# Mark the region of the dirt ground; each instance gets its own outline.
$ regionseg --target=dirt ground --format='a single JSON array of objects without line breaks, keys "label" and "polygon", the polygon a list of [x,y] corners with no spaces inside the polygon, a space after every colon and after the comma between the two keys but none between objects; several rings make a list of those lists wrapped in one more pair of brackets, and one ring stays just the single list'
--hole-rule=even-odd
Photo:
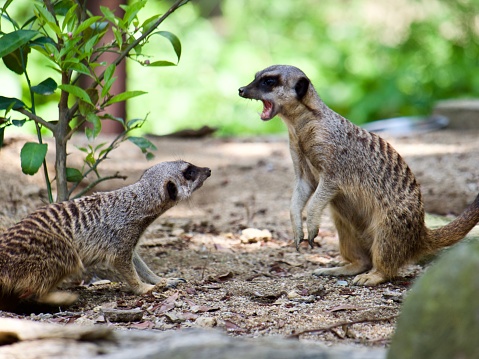
[{"label": "dirt ground", "polygon": [[[302,339],[317,340],[330,344],[339,343],[366,346],[386,346],[390,341],[403,298],[414,279],[423,272],[425,266],[413,265],[404,268],[394,281],[373,288],[353,286],[349,277],[312,277],[311,272],[319,266],[331,266],[341,262],[334,228],[326,212],[314,250],[304,245],[298,254],[292,244],[288,210],[292,187],[293,172],[286,136],[238,139],[221,139],[211,138],[196,140],[157,138],[153,140],[157,147],[155,162],[180,158],[212,169],[212,176],[191,200],[172,209],[153,223],[146,231],[141,242],[141,252],[147,263],[161,276],[186,278],[187,283],[165,292],[139,296],[126,292],[123,284],[98,278],[67,284],[68,289],[81,294],[78,302],[71,307],[53,313],[19,315],[0,311],[0,317],[16,317],[48,322],[109,324],[122,329],[168,330],[195,326],[220,328],[234,336],[254,337],[271,335],[296,336]],[[479,193],[479,130],[463,132],[445,130],[406,138],[389,138],[390,142],[407,161],[421,184],[426,211],[449,216],[458,213]],[[21,174],[19,156],[25,137],[9,137],[0,153],[0,231],[45,202],[42,173],[29,178]],[[102,184],[100,190],[114,189],[137,180],[144,169],[150,166],[138,149],[126,142],[104,164],[102,171],[104,175],[119,172],[128,176],[127,181],[117,180]],[[124,323],[109,322],[101,310],[109,308],[128,309],[141,308],[144,312],[142,321]],[[80,152],[72,145],[70,158],[81,167]],[[82,144],[82,137],[73,140],[77,146]],[[347,322],[358,322],[351,325],[340,325]]]}]

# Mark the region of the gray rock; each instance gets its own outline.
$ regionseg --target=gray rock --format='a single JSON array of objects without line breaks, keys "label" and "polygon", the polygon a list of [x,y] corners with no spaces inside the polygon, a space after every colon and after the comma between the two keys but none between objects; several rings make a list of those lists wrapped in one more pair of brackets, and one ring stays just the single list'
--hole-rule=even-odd
[{"label": "gray rock", "polygon": [[473,237],[443,253],[439,258],[414,285],[404,301],[404,305],[388,355],[388,359],[428,358],[441,359],[460,358],[464,359],[473,358],[479,358],[479,346],[477,342],[479,334],[479,238]]},{"label": "gray rock", "polygon": [[328,347],[315,341],[301,341],[275,336],[255,339],[231,337],[218,330],[191,329],[161,332],[157,331],[114,330],[110,327],[98,325],[91,326],[63,325],[48,323],[32,322],[27,320],[7,319],[0,319],[0,358],[35,359],[75,358],[82,359],[199,359],[259,359],[264,358],[287,359],[385,359],[385,348],[363,348],[343,345]]}]

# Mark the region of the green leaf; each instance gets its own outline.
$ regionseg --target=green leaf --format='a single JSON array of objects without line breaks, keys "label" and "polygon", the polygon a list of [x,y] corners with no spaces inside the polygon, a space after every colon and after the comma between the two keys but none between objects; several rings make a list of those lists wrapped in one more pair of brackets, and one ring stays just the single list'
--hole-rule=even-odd
[{"label": "green leaf", "polygon": [[109,81],[112,77],[115,71],[116,67],[116,65],[114,64],[110,64],[105,71],[104,78],[105,81]]},{"label": "green leaf", "polygon": [[109,8],[104,6],[100,6],[100,9],[105,18],[114,24],[116,24],[116,21],[117,19],[114,14]]},{"label": "green leaf", "polygon": [[155,157],[155,155],[151,152],[147,152],[146,155],[146,159],[149,161],[154,159]]},{"label": "green leaf", "polygon": [[115,39],[115,41],[117,45],[120,50],[123,48],[123,40],[122,33],[118,28],[114,27],[112,29]]},{"label": "green leaf", "polygon": [[21,127],[25,124],[27,120],[25,119],[21,120],[12,120],[12,124],[17,127]]},{"label": "green leaf", "polygon": [[29,175],[34,175],[38,171],[44,160],[47,152],[48,147],[47,144],[43,144],[28,142],[24,144],[20,154],[21,162],[22,172]]},{"label": "green leaf", "polygon": [[92,37],[85,43],[83,50],[83,51],[87,56],[91,56],[92,53],[95,46],[99,41],[102,37],[103,36],[97,35],[96,35]]},{"label": "green leaf", "polygon": [[51,37],[42,36],[30,41],[29,46],[33,48],[38,47],[42,48],[42,49],[46,50],[45,44],[49,44],[55,46],[56,46],[56,44],[53,39],[49,38]]},{"label": "green leaf", "polygon": [[114,64],[110,64],[105,71],[104,79],[104,83],[103,87],[101,91],[101,96],[104,97],[108,94],[112,85],[116,79],[116,77],[113,77],[116,67]]},{"label": "green leaf", "polygon": [[89,96],[87,92],[78,86],[66,84],[63,84],[57,87],[61,88],[60,89],[73,95],[77,97],[87,103],[93,105]]},{"label": "green leaf", "polygon": [[113,103],[125,101],[130,98],[142,95],[148,93],[144,91],[127,91],[122,93],[121,93],[112,97],[106,104],[106,106],[113,104]]},{"label": "green leaf", "polygon": [[182,48],[181,47],[181,43],[178,37],[172,33],[167,31],[159,31],[154,33],[151,35],[157,34],[164,37],[169,40],[176,54],[178,61],[179,62],[181,55]]},{"label": "green leaf", "polygon": [[150,149],[153,150],[157,150],[156,146],[153,143],[147,139],[143,137],[137,137],[131,136],[127,138],[130,141],[140,148],[143,153],[147,153],[148,151],[146,150]]},{"label": "green leaf", "polygon": [[98,135],[101,131],[102,126],[100,118],[95,114],[91,112],[87,114],[86,119],[87,121],[93,125],[93,128],[86,127],[85,130],[88,140],[92,140],[98,136]]},{"label": "green leaf", "polygon": [[77,72],[91,77],[91,73],[87,66],[82,63],[71,63],[66,66],[68,70],[73,70]]},{"label": "green leaf", "polygon": [[172,62],[166,61],[156,61],[147,65],[147,66],[156,67],[157,67],[176,66],[178,65]]},{"label": "green leaf", "polygon": [[73,34],[73,37],[75,37],[82,32],[88,28],[96,22],[101,19],[101,16],[92,16],[81,23],[75,30]]},{"label": "green leaf", "polygon": [[11,98],[0,96],[0,110],[13,109],[18,109],[26,107],[26,105],[20,100],[15,98]]},{"label": "green leaf", "polygon": [[7,0],[2,8],[2,12],[6,12],[5,11],[12,2],[14,0]]},{"label": "green leaf", "polygon": [[77,4],[74,4],[72,0],[61,0],[63,1],[59,1],[54,4],[54,10],[56,15],[66,16],[69,11],[76,8]]},{"label": "green leaf", "polygon": [[50,95],[54,93],[57,88],[57,84],[51,77],[48,78],[37,85],[36,86],[32,86],[31,90],[35,93],[41,95]]},{"label": "green leaf", "polygon": [[122,21],[121,22],[121,26],[123,26],[125,30],[128,28],[131,23],[136,17],[138,12],[145,6],[147,1],[145,0],[142,0],[135,2],[127,6],[121,5],[120,7],[124,9],[125,10],[125,14]]},{"label": "green leaf", "polygon": [[145,120],[146,119],[136,118],[138,119],[133,119],[128,121],[127,123],[127,127],[128,129],[139,128],[144,124]]},{"label": "green leaf", "polygon": [[77,169],[67,167],[66,170],[67,181],[70,182],[81,182],[83,178],[82,172]]},{"label": "green leaf", "polygon": [[[62,24],[62,31],[65,31],[65,28],[67,28],[67,31],[71,31],[77,19],[76,10],[78,5],[74,3],[72,7],[71,3],[67,10],[62,7],[62,12],[66,10],[65,14],[62,14],[65,16]],[[58,13],[58,9],[55,9],[57,13]]]},{"label": "green leaf", "polygon": [[45,23],[54,31],[56,35],[60,37],[62,34],[61,30],[56,23],[56,21],[53,15],[45,8],[39,5],[35,4],[34,7],[35,7],[35,11],[34,12],[37,17]]},{"label": "green leaf", "polygon": [[85,158],[85,162],[91,166],[93,166],[95,162],[95,160],[93,152],[89,152],[87,156]]},{"label": "green leaf", "polygon": [[26,67],[28,59],[28,55],[30,51],[30,48],[26,46],[23,46],[4,56],[2,59],[4,63],[9,69],[18,74],[23,74],[24,70]]},{"label": "green leaf", "polygon": [[159,14],[158,14],[151,17],[144,21],[142,25],[141,26],[143,30],[143,33],[149,30],[152,25],[158,20],[161,15]]},{"label": "green leaf", "polygon": [[5,55],[9,54],[27,43],[34,37],[40,34],[38,31],[30,30],[19,30],[3,35],[0,39],[0,57],[4,57]]}]

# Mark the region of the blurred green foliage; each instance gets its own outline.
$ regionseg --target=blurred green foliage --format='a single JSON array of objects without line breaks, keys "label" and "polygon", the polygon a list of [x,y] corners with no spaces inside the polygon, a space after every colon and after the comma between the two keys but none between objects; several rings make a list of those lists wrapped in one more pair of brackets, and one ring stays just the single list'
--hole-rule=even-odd
[{"label": "blurred green foliage", "polygon": [[[217,126],[221,135],[272,133],[285,131],[285,127],[278,119],[264,123],[258,119],[262,104],[238,98],[237,89],[251,81],[255,72],[273,64],[288,64],[298,66],[309,76],[323,100],[336,111],[356,123],[398,116],[428,114],[436,101],[440,99],[477,96],[479,89],[479,19],[479,0],[394,0],[388,1],[366,0],[204,0],[191,3],[184,7],[180,15],[168,20],[164,25],[181,38],[183,47],[182,60],[178,67],[152,72],[134,61],[128,64],[128,90],[146,90],[150,95],[128,100],[129,118],[142,117],[149,112],[149,120],[143,129],[160,134],[187,127]],[[143,49],[143,54],[170,54],[169,44],[154,40]],[[169,4],[162,1],[149,0],[145,14],[163,13]]]}]

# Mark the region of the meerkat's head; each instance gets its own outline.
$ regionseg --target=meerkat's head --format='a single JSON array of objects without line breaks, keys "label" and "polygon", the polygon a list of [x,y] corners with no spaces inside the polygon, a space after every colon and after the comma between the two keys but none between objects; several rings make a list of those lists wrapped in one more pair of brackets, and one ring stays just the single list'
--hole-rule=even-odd
[{"label": "meerkat's head", "polygon": [[139,182],[147,185],[149,189],[158,193],[163,201],[175,203],[190,197],[193,192],[202,186],[204,182],[211,174],[211,169],[204,167],[198,167],[190,163],[183,161],[174,161],[170,162],[162,162],[146,170],[142,176]]},{"label": "meerkat's head", "polygon": [[254,80],[246,86],[239,88],[239,95],[245,98],[259,100],[263,102],[263,110],[261,114],[261,119],[265,121],[272,119],[276,115],[282,115],[286,116],[292,109],[297,108],[300,103],[306,104],[307,96],[309,90],[314,90],[307,76],[299,69],[293,66],[281,65],[273,65],[257,73]]}]

